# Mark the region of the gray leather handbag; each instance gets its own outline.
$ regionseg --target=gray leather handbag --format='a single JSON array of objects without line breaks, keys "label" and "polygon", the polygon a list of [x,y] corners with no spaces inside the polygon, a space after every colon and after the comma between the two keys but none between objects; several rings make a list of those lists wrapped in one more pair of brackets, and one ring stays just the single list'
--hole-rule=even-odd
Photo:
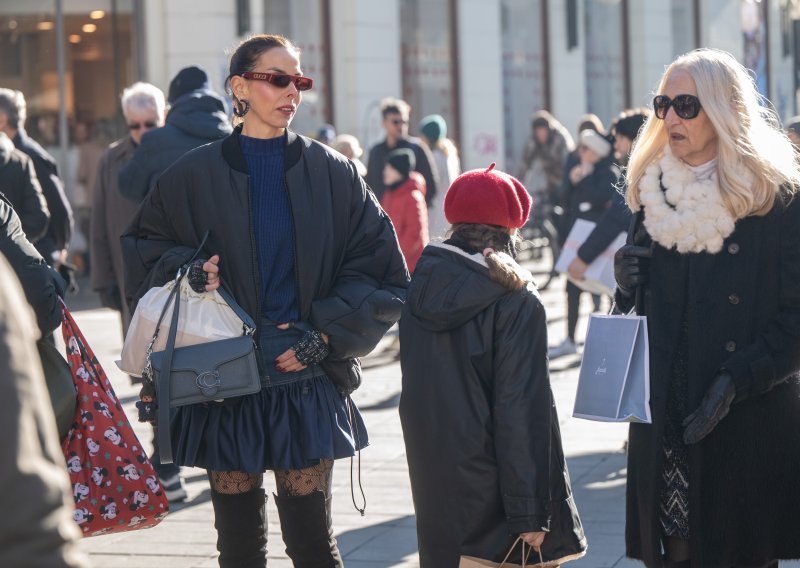
[{"label": "gray leather handbag", "polygon": [[151,346],[155,341],[161,321],[170,305],[174,305],[168,337],[164,351],[154,352],[148,346],[148,360],[144,374],[149,374],[155,380],[157,400],[157,431],[161,463],[172,463],[172,450],[170,434],[170,408],[193,404],[214,402],[259,392],[262,387],[256,359],[254,334],[256,327],[252,319],[222,287],[216,289],[243,323],[243,336],[215,341],[190,346],[174,348],[177,332],[181,282],[187,272],[182,269],[179,273],[172,291],[162,311]]}]

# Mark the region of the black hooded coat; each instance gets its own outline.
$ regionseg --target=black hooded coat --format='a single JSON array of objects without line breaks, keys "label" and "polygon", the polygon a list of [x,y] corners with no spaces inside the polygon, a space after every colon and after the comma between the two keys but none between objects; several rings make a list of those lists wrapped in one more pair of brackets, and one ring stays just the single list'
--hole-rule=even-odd
[{"label": "black hooded coat", "polygon": [[[586,549],[586,541],[571,492],[569,477],[562,449],[559,424],[549,380],[545,310],[533,285],[515,293],[492,281],[482,255],[470,255],[447,243],[427,246],[417,265],[400,321],[401,359],[403,382],[400,410],[416,514],[421,568],[457,568],[461,554],[500,562],[521,532],[548,531],[541,551],[546,562],[580,556]],[[511,561],[521,563],[519,547]]]}]

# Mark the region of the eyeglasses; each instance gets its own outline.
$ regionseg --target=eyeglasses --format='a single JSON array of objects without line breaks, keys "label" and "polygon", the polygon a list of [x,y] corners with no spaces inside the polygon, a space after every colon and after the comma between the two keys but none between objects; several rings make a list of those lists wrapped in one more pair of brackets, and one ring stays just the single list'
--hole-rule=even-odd
[{"label": "eyeglasses", "polygon": [[313,84],[313,80],[309,77],[293,75],[255,72],[245,72],[240,75],[247,79],[267,82],[276,87],[281,88],[286,87],[293,82],[298,91],[306,91],[312,88]]},{"label": "eyeglasses", "polygon": [[402,119],[394,119],[390,122],[393,124],[397,126],[399,126],[404,125],[408,123],[408,120]]},{"label": "eyeglasses", "polygon": [[147,121],[142,123],[143,122],[130,123],[127,125],[130,130],[138,130],[143,128],[148,129],[152,129],[158,126],[155,121]]},{"label": "eyeglasses", "polygon": [[683,119],[693,119],[697,117],[702,106],[697,96],[686,94],[680,94],[671,99],[665,95],[656,96],[653,100],[653,107],[655,116],[659,119],[665,119],[670,107],[673,108],[677,116]]}]

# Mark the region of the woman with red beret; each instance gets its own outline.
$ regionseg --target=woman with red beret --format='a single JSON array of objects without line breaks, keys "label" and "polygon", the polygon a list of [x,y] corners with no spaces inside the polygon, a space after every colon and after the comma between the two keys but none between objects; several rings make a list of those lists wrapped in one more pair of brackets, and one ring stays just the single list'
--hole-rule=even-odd
[{"label": "woman with red beret", "polygon": [[[400,411],[416,515],[421,568],[457,568],[462,555],[502,562],[519,536],[537,551],[528,560],[532,566],[540,554],[549,567],[584,555],[587,545],[571,492],[548,373],[546,315],[530,274],[514,261],[518,232],[528,219],[532,201],[524,186],[512,176],[494,169],[494,163],[488,169],[468,171],[455,179],[444,200],[445,217],[452,226],[447,241],[428,245],[417,263],[400,322],[401,360],[403,383]],[[516,546],[508,561],[522,564],[522,546]]]}]

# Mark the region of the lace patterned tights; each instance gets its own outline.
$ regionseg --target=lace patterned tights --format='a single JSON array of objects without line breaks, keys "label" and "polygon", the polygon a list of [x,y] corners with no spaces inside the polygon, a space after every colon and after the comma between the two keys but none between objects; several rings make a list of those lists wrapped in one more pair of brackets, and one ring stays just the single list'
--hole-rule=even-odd
[{"label": "lace patterned tights", "polygon": [[[330,495],[332,475],[333,460],[320,460],[319,464],[307,468],[296,470],[274,470],[278,496],[302,496],[310,494],[316,491],[321,491],[326,495]],[[263,483],[263,473],[248,473],[236,471],[208,471],[208,476],[211,487],[215,492],[223,494],[242,494],[261,487]]]}]

